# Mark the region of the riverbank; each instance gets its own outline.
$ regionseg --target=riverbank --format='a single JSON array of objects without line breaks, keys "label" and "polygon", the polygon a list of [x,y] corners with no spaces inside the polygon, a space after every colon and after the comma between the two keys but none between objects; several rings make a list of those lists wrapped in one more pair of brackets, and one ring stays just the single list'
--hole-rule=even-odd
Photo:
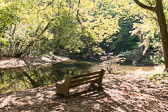
[{"label": "riverbank", "polygon": [[62,112],[112,112],[110,111],[117,112],[140,112],[145,111],[158,112],[156,111],[167,112],[168,110],[168,87],[160,86],[160,84],[155,83],[148,80],[147,77],[149,74],[141,72],[137,73],[134,71],[130,73],[122,75],[106,74],[103,80],[103,91],[96,88],[90,90],[88,85],[81,86],[71,90],[71,98],[66,98],[62,96],[56,95],[56,89],[55,84],[43,87],[40,87],[24,91],[12,92],[0,95],[0,111],[5,112],[55,112],[53,111]]},{"label": "riverbank", "polygon": [[15,68],[27,66],[41,65],[45,65],[50,64],[57,63],[65,61],[70,61],[70,58],[65,57],[61,56],[51,56],[47,55],[45,56],[35,57],[23,58],[19,58],[7,57],[3,57],[0,61],[0,69],[9,68]]}]

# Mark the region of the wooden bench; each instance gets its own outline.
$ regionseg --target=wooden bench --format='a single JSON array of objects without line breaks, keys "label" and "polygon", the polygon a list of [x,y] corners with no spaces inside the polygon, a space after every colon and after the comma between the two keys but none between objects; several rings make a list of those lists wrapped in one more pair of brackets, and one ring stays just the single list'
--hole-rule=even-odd
[{"label": "wooden bench", "polygon": [[57,82],[56,85],[56,94],[61,94],[65,96],[69,96],[69,89],[75,87],[85,84],[91,83],[89,84],[94,85],[92,84],[97,83],[100,89],[101,87],[102,89],[102,82],[105,71],[106,70],[102,69],[99,71],[86,74],[79,75],[75,76],[71,76],[67,75],[65,78],[64,82]]}]

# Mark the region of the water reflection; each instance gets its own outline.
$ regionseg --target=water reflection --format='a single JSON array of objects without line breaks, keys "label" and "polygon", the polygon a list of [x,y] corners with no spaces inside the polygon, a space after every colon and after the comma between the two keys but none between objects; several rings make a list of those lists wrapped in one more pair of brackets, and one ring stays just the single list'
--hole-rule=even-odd
[{"label": "water reflection", "polygon": [[48,66],[36,66],[26,67],[11,69],[6,69],[0,70],[0,94],[9,92],[14,91],[25,90],[31,88],[48,85],[48,84],[52,84],[58,81],[63,79],[65,75],[78,75],[81,73],[85,73],[90,72],[91,69],[89,69],[97,63],[93,62],[63,62],[65,63],[60,63]]}]

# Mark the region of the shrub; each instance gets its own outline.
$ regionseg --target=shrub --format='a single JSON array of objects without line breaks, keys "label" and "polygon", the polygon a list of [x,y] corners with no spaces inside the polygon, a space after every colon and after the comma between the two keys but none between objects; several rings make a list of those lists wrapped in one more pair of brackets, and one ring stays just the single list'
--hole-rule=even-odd
[{"label": "shrub", "polygon": [[126,58],[122,57],[122,54],[116,55],[114,57],[113,53],[109,53],[105,56],[103,56],[99,59],[103,60],[102,65],[106,67],[106,69],[108,72],[109,73],[115,73],[116,72],[116,68],[121,65],[119,64],[122,63],[126,60],[124,59]]}]

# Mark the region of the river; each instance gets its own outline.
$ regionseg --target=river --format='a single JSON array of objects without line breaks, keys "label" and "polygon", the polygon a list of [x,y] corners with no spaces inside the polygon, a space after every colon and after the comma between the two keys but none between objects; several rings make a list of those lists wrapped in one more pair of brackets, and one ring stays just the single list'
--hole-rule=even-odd
[{"label": "river", "polygon": [[[23,91],[31,88],[40,87],[51,84],[55,83],[63,79],[65,75],[78,75],[82,73],[87,73],[93,71],[99,70],[104,67],[100,65],[100,62],[90,61],[70,61],[68,62],[64,62],[50,65],[44,66],[35,66],[16,68],[8,69],[4,69],[0,70],[0,94],[3,94],[8,92],[17,91]],[[127,66],[123,65],[125,66],[120,66],[119,69],[126,70],[126,71],[130,70],[133,71],[140,68],[140,67],[134,66]],[[145,70],[151,70],[155,67],[141,67],[141,68]]]}]

